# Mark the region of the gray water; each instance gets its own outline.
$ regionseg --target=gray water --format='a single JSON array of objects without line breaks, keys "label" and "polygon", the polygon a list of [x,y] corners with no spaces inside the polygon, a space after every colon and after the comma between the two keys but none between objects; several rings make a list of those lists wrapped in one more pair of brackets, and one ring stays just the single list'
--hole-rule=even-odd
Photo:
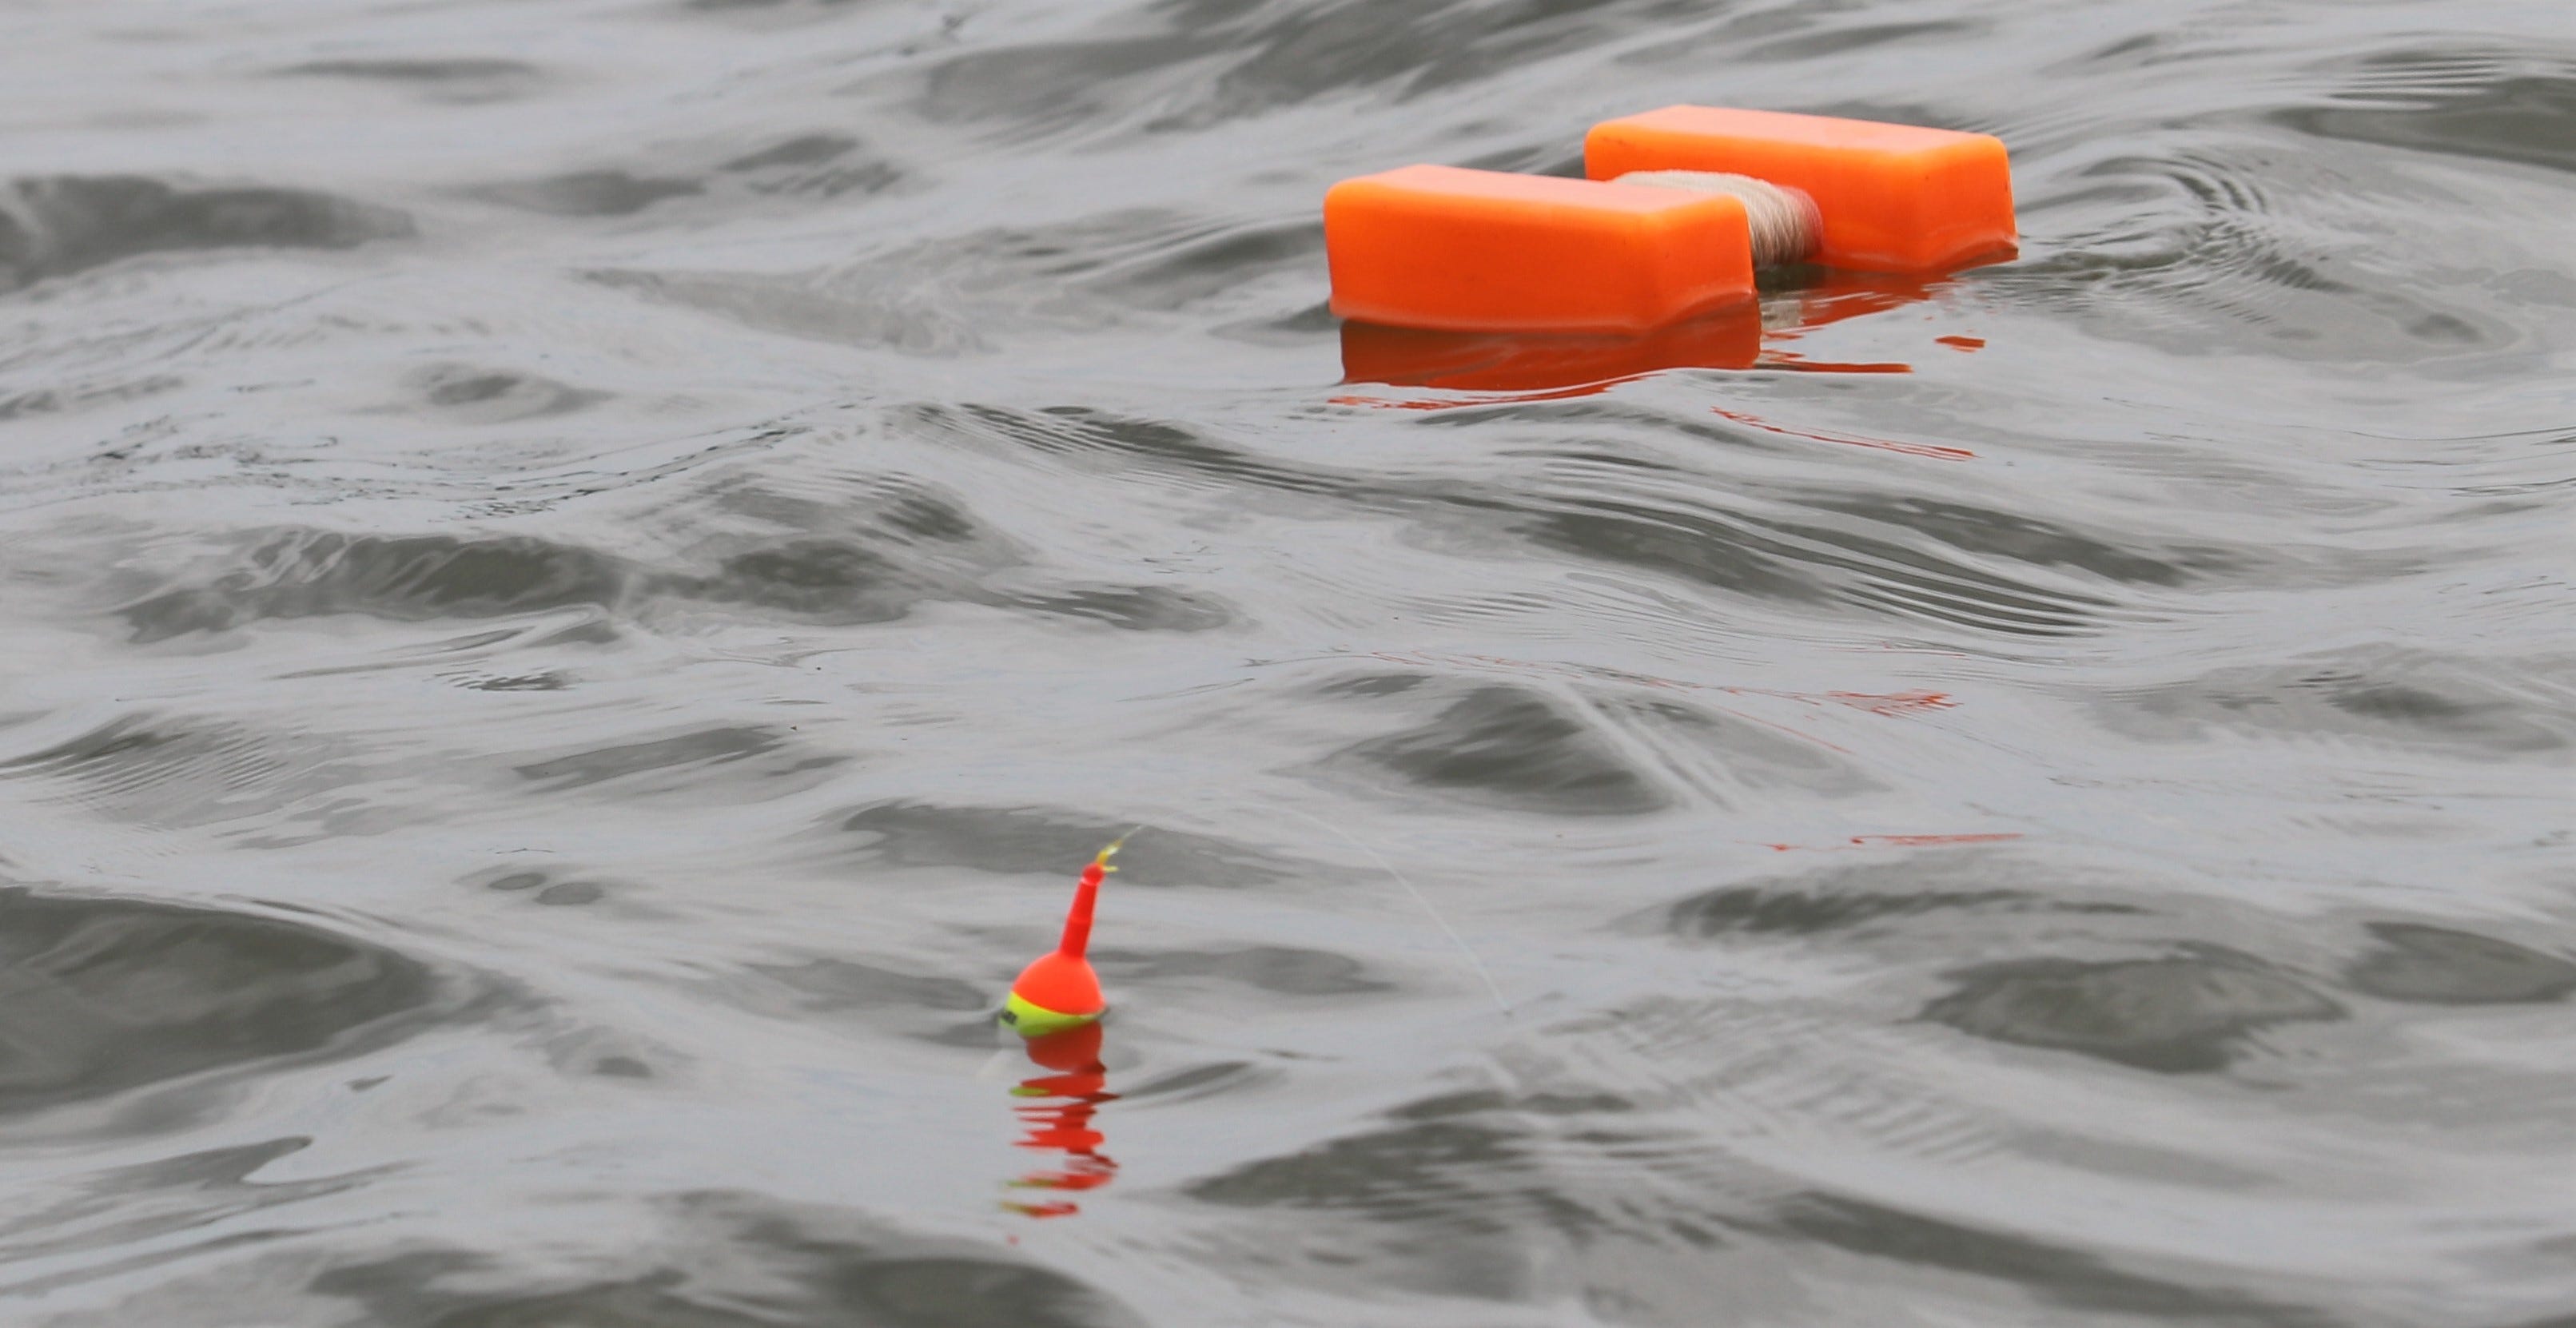
[{"label": "gray water", "polygon": [[[54,1],[0,16],[0,1322],[31,1325],[747,1326],[752,1325],[2562,1325],[2576,1323],[2576,595],[2576,27],[2565,4],[1675,0]],[[1420,160],[1570,174],[1593,120],[1681,101],[1851,114],[1996,133],[2013,149],[2020,258],[1910,288],[1783,273],[1758,358],[1519,379],[1377,371],[1328,316],[1317,202],[1334,179]],[[990,1017],[1100,845],[1141,823],[1101,904],[1105,1082],[1036,1066]]]}]

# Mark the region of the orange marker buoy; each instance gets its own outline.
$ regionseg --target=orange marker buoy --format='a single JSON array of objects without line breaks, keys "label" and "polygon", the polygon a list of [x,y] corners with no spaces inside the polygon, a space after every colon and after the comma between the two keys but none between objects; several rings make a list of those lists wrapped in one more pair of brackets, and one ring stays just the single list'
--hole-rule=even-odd
[{"label": "orange marker buoy", "polygon": [[1988,135],[1832,117],[1681,105],[1599,123],[1585,137],[1586,175],[1607,182],[1633,172],[1698,171],[1738,174],[1801,191],[1812,200],[1822,225],[1816,259],[1829,265],[1883,271],[1921,271],[2010,257],[2017,239],[2007,153],[2002,141]]},{"label": "orange marker buoy", "polygon": [[1326,193],[1323,210],[1334,312],[1342,317],[1395,326],[1465,331],[1528,329],[1576,332],[1636,332],[1750,298],[1755,291],[1746,211],[1740,200],[1720,195],[1417,164],[1341,182]]},{"label": "orange marker buoy", "polygon": [[1398,327],[1460,332],[1640,333],[1753,297],[1755,266],[1808,260],[1870,271],[1926,272],[2009,258],[2016,240],[2008,162],[2002,142],[1986,135],[1805,115],[1679,106],[1596,124],[1586,139],[1586,181],[1417,165],[1340,182],[1327,192],[1323,210],[1333,312],[1347,319]]},{"label": "orange marker buoy", "polygon": [[1026,1037],[1037,1038],[1090,1024],[1107,1009],[1098,979],[1086,956],[1098,890],[1107,873],[1117,870],[1108,863],[1127,838],[1123,836],[1102,850],[1080,875],[1058,948],[1033,960],[1014,981],[1000,1019]]}]

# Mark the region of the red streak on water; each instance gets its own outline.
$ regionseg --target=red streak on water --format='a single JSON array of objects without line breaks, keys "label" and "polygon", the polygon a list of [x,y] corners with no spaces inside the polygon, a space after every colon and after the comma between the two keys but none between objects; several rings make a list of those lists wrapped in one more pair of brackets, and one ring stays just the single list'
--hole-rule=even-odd
[{"label": "red streak on water", "polygon": [[1448,399],[1411,398],[1390,400],[1356,395],[1339,395],[1327,399],[1330,404],[1385,409],[1431,411],[1576,399],[1601,394],[1614,387],[1641,379],[1647,375],[1637,374],[1542,391],[1474,394]]},{"label": "red streak on water", "polygon": [[1951,708],[1957,704],[1946,693],[1929,691],[1911,691],[1891,694],[1878,694],[1847,692],[1829,692],[1824,694],[1825,699],[1880,715],[1899,715]]},{"label": "red streak on water", "polygon": [[1894,834],[1853,836],[1843,843],[1826,845],[1802,845],[1783,843],[1769,843],[1764,846],[1778,852],[1799,851],[1825,852],[1884,847],[1911,848],[1984,844],[2017,840],[2025,837],[2017,831],[1955,834]]},{"label": "red streak on water", "polygon": [[1814,360],[1787,351],[1767,351],[1757,363],[1756,367],[1804,372],[1859,374],[1909,374],[1913,372],[1911,365],[1901,362],[1849,362]]},{"label": "red streak on water", "polygon": [[1975,459],[1976,454],[1969,449],[1932,444],[1913,443],[1812,430],[1796,429],[1776,425],[1749,414],[1713,407],[1713,413],[1730,420],[1772,433],[1824,442],[1866,447],[1935,459],[1956,461]]}]

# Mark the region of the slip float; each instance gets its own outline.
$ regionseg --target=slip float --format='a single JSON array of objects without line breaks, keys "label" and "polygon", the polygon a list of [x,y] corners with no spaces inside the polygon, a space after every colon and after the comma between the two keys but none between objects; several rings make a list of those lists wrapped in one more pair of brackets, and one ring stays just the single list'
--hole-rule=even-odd
[{"label": "slip float", "polygon": [[1107,874],[1117,871],[1110,861],[1130,836],[1123,836],[1101,850],[1080,875],[1057,948],[1031,961],[1014,980],[999,1020],[1026,1038],[1037,1039],[1092,1025],[1106,1012],[1106,1002],[1095,970],[1087,959],[1087,947],[1093,924],[1098,892]]},{"label": "slip float", "polygon": [[2014,257],[2017,236],[2006,147],[1993,136],[1904,125],[1753,110],[1675,106],[1596,124],[1585,137],[1585,180],[1418,164],[1343,181],[1327,192],[1323,207],[1333,313],[1361,323],[1438,332],[1652,334],[1755,298],[1757,268],[1807,262],[1865,273],[1942,273]]}]

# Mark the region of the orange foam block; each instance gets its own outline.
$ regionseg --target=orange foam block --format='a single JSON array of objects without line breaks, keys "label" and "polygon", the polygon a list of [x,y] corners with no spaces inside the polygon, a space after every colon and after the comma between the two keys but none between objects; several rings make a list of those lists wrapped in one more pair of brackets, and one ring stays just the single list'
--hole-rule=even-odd
[{"label": "orange foam block", "polygon": [[1462,331],[1523,330],[1583,332],[1641,332],[1753,296],[1755,290],[1746,213],[1741,202],[1723,195],[1417,164],[1341,182],[1325,194],[1324,221],[1334,312],[1342,317],[1395,326]]},{"label": "orange foam block", "polygon": [[2006,148],[1993,136],[1894,124],[1766,111],[1675,106],[1597,124],[1586,137],[1586,175],[1600,181],[1636,171],[1691,170],[1745,175],[1807,192],[1821,214],[1822,234],[1816,261],[1833,266],[1885,271],[1929,271],[2012,257],[2017,236]]}]

